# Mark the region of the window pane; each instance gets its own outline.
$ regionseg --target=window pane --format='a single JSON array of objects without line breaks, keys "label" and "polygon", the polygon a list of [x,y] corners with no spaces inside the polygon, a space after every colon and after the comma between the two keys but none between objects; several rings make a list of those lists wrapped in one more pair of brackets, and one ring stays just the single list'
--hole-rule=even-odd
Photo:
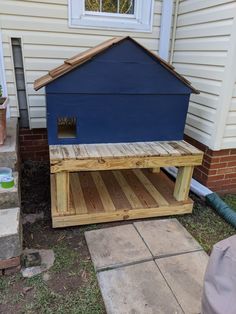
[{"label": "window pane", "polygon": [[88,11],[98,11],[99,13],[100,9],[100,1],[102,0],[85,0],[85,10]]},{"label": "window pane", "polygon": [[119,13],[124,14],[134,14],[134,0],[120,0],[119,3],[120,1]]},{"label": "window pane", "polygon": [[85,10],[88,11],[104,12],[111,13],[130,14],[134,14],[134,4],[135,0],[85,0]]},{"label": "window pane", "polygon": [[102,0],[102,12],[115,13],[117,13],[118,12],[117,7],[117,2],[119,1],[115,0]]}]

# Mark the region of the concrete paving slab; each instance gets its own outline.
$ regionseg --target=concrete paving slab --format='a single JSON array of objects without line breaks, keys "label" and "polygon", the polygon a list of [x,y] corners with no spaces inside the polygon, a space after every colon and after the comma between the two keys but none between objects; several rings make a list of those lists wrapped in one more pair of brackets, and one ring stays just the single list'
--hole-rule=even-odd
[{"label": "concrete paving slab", "polygon": [[107,314],[176,314],[183,313],[173,294],[166,283],[159,270],[153,261],[136,264],[123,267],[111,270],[103,271],[98,273],[98,279],[106,308]]},{"label": "concrete paving slab", "polygon": [[203,249],[200,245],[187,231],[178,221],[177,219],[162,219],[160,220],[154,220],[135,222],[134,224],[147,246],[148,246],[154,257],[160,257],[179,254],[199,250]]},{"label": "concrete paving slab", "polygon": [[145,244],[132,224],[128,224],[130,225],[126,225],[90,231],[85,232],[85,236],[90,253],[96,270],[118,267],[122,265],[126,265],[131,263],[136,262],[151,260],[152,256],[149,251]]},{"label": "concrete paving slab", "polygon": [[188,253],[180,255],[163,258],[156,260],[156,262],[172,291],[175,295],[178,301],[185,313],[192,314],[196,314],[201,312],[201,301],[203,284],[204,276],[206,268],[208,261],[208,255],[203,251],[197,251],[199,252]]},{"label": "concrete paving slab", "polygon": [[22,247],[22,233],[20,219],[20,209],[18,208],[9,208],[11,209],[6,209],[0,210],[0,259],[4,260],[7,259],[21,255]]}]

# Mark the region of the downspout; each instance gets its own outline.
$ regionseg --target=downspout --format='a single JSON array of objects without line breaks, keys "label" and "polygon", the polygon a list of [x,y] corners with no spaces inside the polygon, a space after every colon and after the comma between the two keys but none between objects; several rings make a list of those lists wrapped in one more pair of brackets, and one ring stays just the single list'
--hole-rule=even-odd
[{"label": "downspout", "polygon": [[173,25],[171,45],[170,52],[170,56],[169,63],[172,64],[173,62],[173,58],[175,42],[176,36],[177,22],[179,7],[179,0],[176,0],[175,7],[174,18]]},{"label": "downspout", "polygon": [[[201,198],[205,198],[206,201],[208,205],[209,205],[223,218],[234,227],[236,228],[236,212],[231,208],[215,193],[194,179],[192,179],[191,182],[190,190],[195,194]],[[176,167],[168,167],[164,168],[164,170],[173,177],[176,178],[177,174],[178,171]]]},{"label": "downspout", "polygon": [[162,5],[162,11],[161,20],[160,31],[159,50],[159,56],[166,61],[168,61],[169,56],[169,52],[171,35],[172,18],[173,10],[173,0],[163,0]]}]

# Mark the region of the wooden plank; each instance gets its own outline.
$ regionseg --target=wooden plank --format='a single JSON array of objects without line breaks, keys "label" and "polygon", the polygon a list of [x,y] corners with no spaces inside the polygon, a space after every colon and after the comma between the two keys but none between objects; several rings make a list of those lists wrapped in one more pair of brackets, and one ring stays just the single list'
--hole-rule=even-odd
[{"label": "wooden plank", "polygon": [[112,200],[105,185],[101,176],[99,172],[93,172],[91,173],[95,184],[100,195],[101,200],[103,204],[104,209],[109,212],[111,211],[115,211],[116,209]]},{"label": "wooden plank", "polygon": [[124,153],[120,151],[120,150],[117,146],[116,144],[107,144],[107,146],[109,150],[110,152],[111,150],[112,156],[119,158],[119,157],[123,157]]},{"label": "wooden plank", "polygon": [[[62,145],[50,145],[50,156],[51,160],[60,160],[64,157],[69,158],[83,159],[87,157],[88,158],[95,158],[95,159],[99,157],[110,158],[114,157],[115,158],[138,157],[143,158],[149,156],[149,157],[156,156],[166,156],[170,155],[172,156],[189,154],[190,155],[201,155],[202,152],[188,143],[184,141],[170,141],[166,142],[137,142],[133,143],[95,144]],[[65,150],[64,155],[61,151],[61,148]]]},{"label": "wooden plank", "polygon": [[175,197],[177,201],[182,201],[187,199],[188,197],[189,192],[190,188],[191,180],[193,173],[194,168],[191,166],[180,167],[178,170],[178,172],[175,185],[174,193],[174,197]]},{"label": "wooden plank", "polygon": [[180,152],[182,156],[183,155],[192,155],[192,153],[190,151],[185,148],[181,146],[180,146],[178,142],[169,142],[169,145]]},{"label": "wooden plank", "polygon": [[61,146],[57,145],[50,145],[49,148],[50,156],[50,160],[59,160],[63,159],[63,155],[61,151]]},{"label": "wooden plank", "polygon": [[133,171],[138,178],[142,183],[149,193],[152,196],[159,206],[165,206],[169,205],[168,201],[163,197],[161,193],[153,186],[149,179],[145,176],[141,170],[137,169],[135,170],[133,170]]},{"label": "wooden plank", "polygon": [[117,210],[114,212],[99,213],[78,215],[59,217],[54,217],[52,220],[54,229],[55,228],[73,226],[89,224],[125,220],[147,218],[174,215],[180,215],[190,213],[192,212],[193,203],[190,200],[188,203],[182,204],[176,204],[172,206],[167,206],[151,208],[147,209],[147,208],[134,209],[130,210],[129,209],[123,210]]},{"label": "wooden plank", "polygon": [[161,169],[160,171],[160,167],[156,167],[158,168],[151,168],[152,173],[160,173]]},{"label": "wooden plank", "polygon": [[170,205],[172,205],[176,203],[176,200],[173,195],[174,187],[174,182],[167,177],[162,171],[158,174],[151,173],[149,170],[150,169],[142,169],[142,171],[144,174],[155,187],[163,197],[167,200]]},{"label": "wooden plank", "polygon": [[185,141],[178,141],[175,143],[179,143],[177,144],[179,145],[186,148],[187,149],[191,152],[191,154],[195,155],[202,154],[203,152],[192,145]]},{"label": "wooden plank", "polygon": [[98,151],[100,156],[103,157],[103,156],[108,157],[112,157],[114,156],[113,149],[113,145],[111,144],[97,144],[96,147],[97,151]]},{"label": "wooden plank", "polygon": [[160,145],[159,146],[159,142],[148,142],[147,144],[152,148],[157,156],[166,156],[170,154]]},{"label": "wooden plank", "polygon": [[103,212],[104,210],[103,204],[102,202],[98,191],[91,175],[91,173],[87,172],[83,172],[85,173],[79,173],[79,177],[86,205],[89,214],[90,213],[99,212]]},{"label": "wooden plank", "polygon": [[75,158],[78,159],[84,158],[88,158],[88,154],[86,150],[85,149],[84,145],[73,145],[73,149],[75,154]]},{"label": "wooden plank", "polygon": [[69,173],[67,172],[60,172],[55,175],[56,183],[56,198],[58,213],[61,215],[66,215],[69,209]]},{"label": "wooden plank", "polygon": [[71,173],[70,176],[70,187],[72,192],[75,209],[76,214],[84,214],[88,212],[81,185],[78,173]]},{"label": "wooden plank", "polygon": [[132,188],[134,192],[139,199],[142,205],[142,207],[150,208],[155,206],[157,205],[155,200],[151,194],[148,191],[145,186],[142,185],[142,184],[133,171],[129,170],[125,171],[124,170],[123,174],[127,182]]},{"label": "wooden plank", "polygon": [[60,146],[63,157],[63,159],[74,159],[76,158],[75,153],[73,149],[72,145],[62,145]]},{"label": "wooden plank", "polygon": [[130,169],[137,168],[151,168],[171,166],[188,166],[201,165],[203,155],[192,155],[188,156],[167,156],[145,157],[143,158],[137,157],[113,158],[81,159],[62,160],[58,161],[51,160],[51,173],[55,173],[63,171],[67,171],[71,172],[75,171],[100,170]]},{"label": "wooden plank", "polygon": [[120,209],[127,209],[127,208],[131,209],[132,207],[127,198],[121,186],[120,186],[113,173],[109,171],[105,171],[100,173],[110,195],[117,210]]},{"label": "wooden plank", "polygon": [[51,209],[52,217],[54,217],[58,216],[57,206],[56,195],[56,184],[55,175],[53,174],[51,174],[50,177],[51,194]]},{"label": "wooden plank", "polygon": [[113,173],[115,177],[127,198],[133,209],[134,208],[142,208],[142,204],[139,199],[133,191],[129,184],[128,184],[121,171],[113,171]]},{"label": "wooden plank", "polygon": [[166,142],[159,142],[159,145],[169,153],[167,154],[170,154],[172,156],[181,156],[181,152],[179,151],[175,148],[170,145]]},{"label": "wooden plank", "polygon": [[101,156],[98,150],[97,151],[97,146],[92,144],[85,144],[84,147],[88,154],[88,157],[92,158],[101,157]]}]

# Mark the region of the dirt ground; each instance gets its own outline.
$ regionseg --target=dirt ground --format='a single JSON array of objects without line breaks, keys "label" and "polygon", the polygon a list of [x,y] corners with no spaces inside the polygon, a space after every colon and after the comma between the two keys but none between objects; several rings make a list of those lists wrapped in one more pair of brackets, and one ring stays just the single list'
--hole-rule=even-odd
[{"label": "dirt ground", "polygon": [[[0,276],[0,313],[9,314],[14,313],[32,313],[49,314],[53,313],[62,314],[96,314],[105,313],[104,305],[101,296],[84,236],[86,230],[121,224],[130,222],[113,223],[61,229],[52,229],[51,225],[50,210],[49,166],[45,163],[33,163],[28,162],[23,165],[21,175],[22,203],[22,210],[23,214],[37,213],[44,212],[44,219],[36,222],[33,224],[28,223],[24,225],[24,248],[53,249],[56,256],[55,263],[52,269],[46,273],[36,276],[31,279],[23,279],[20,274],[8,277]],[[189,215],[179,216],[178,219],[199,242],[209,254],[214,243],[231,235],[235,234],[235,230],[223,220],[210,208],[205,205],[205,203],[192,195],[195,201],[193,214]],[[236,196],[230,195],[225,198],[230,205],[236,209]]]}]

